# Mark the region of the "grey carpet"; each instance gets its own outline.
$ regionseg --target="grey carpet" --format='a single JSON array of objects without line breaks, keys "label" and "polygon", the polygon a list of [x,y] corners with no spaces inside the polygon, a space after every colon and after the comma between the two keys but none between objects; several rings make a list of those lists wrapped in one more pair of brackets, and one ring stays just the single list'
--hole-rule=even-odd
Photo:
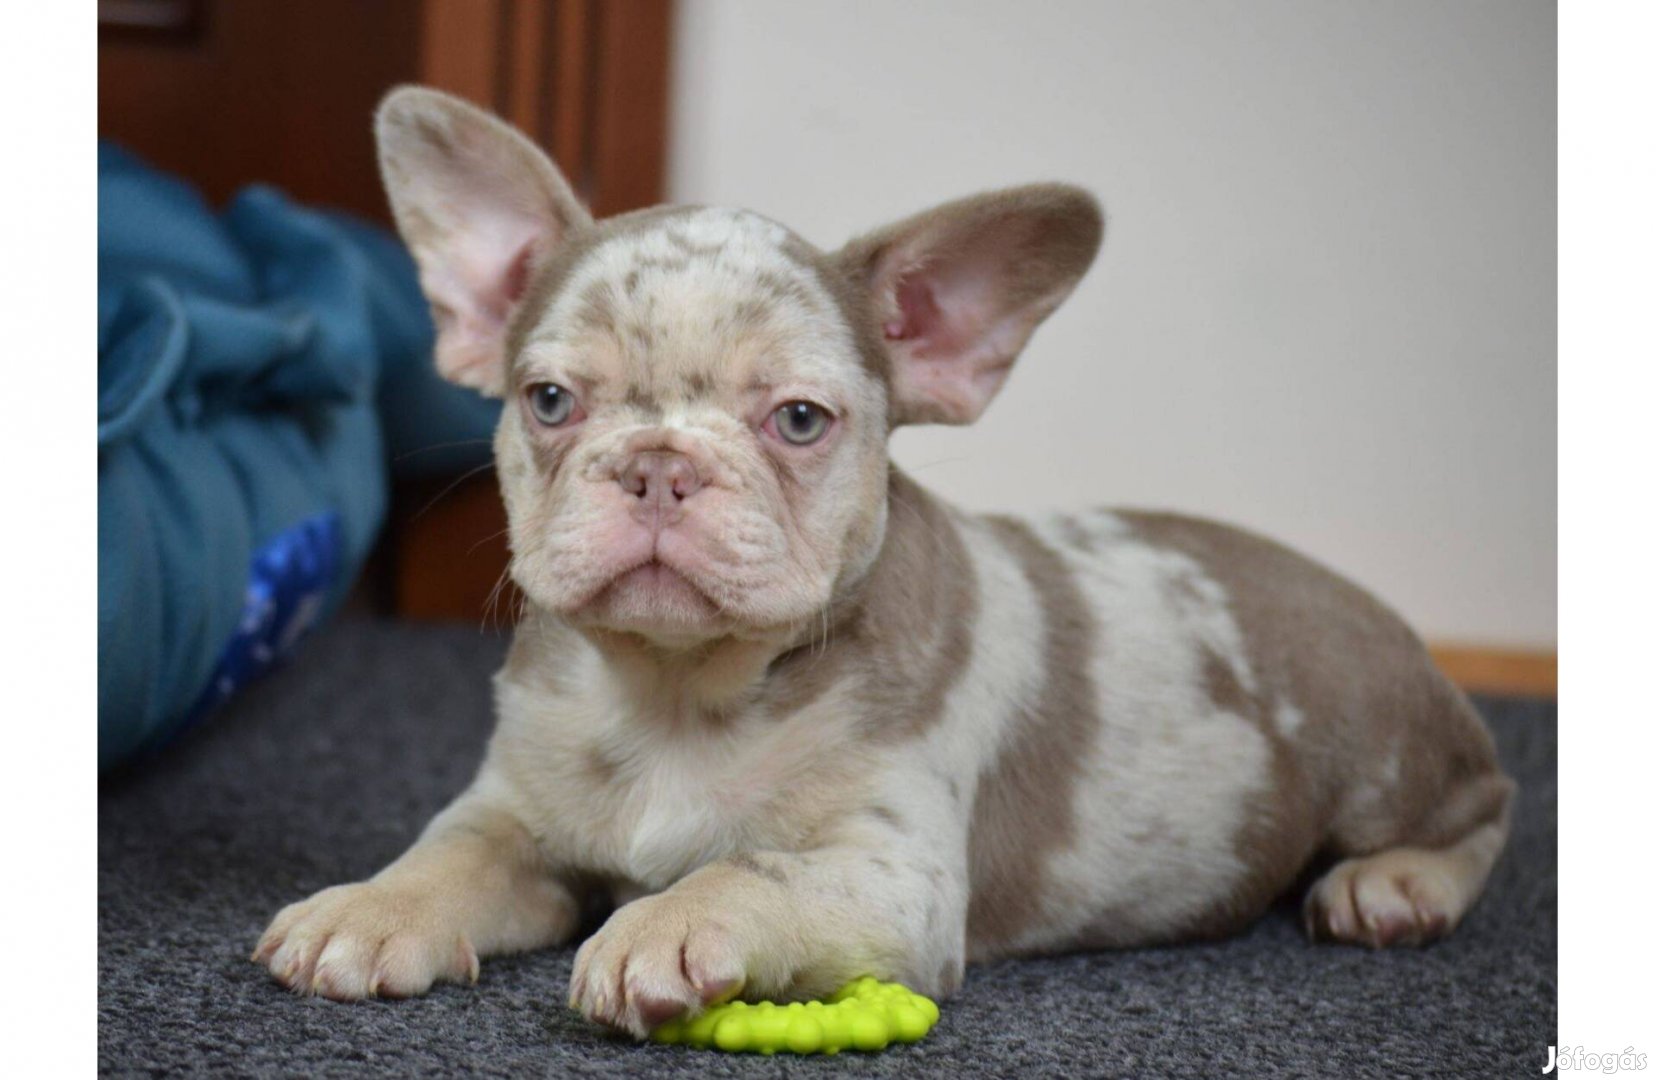
[{"label": "grey carpet", "polygon": [[476,988],[443,987],[421,1000],[344,1005],[291,996],[245,959],[276,909],[319,888],[368,875],[390,860],[473,774],[490,725],[488,676],[503,657],[504,640],[472,630],[355,620],[334,625],[308,644],[297,659],[183,744],[103,785],[100,798],[99,1055],[103,1072],[232,1075],[607,1075],[619,1072],[732,1076],[857,1075],[1209,1077],[1257,1070],[1282,1077],[1507,1076],[1538,1071],[1556,1037],[1556,708],[1552,703],[1482,701],[1506,763],[1522,785],[1512,843],[1477,910],[1451,939],[1425,950],[1380,953],[1305,943],[1287,905],[1237,939],[1218,944],[976,966],[926,1041],[866,1058],[762,1059],[629,1044],[608,1038],[562,1008],[572,952],[567,949],[487,962]]}]

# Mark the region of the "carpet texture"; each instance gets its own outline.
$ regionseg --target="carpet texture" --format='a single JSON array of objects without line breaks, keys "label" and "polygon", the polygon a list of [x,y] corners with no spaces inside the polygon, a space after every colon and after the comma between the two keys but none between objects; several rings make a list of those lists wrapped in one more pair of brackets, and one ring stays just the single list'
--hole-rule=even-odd
[{"label": "carpet texture", "polygon": [[1084,955],[974,967],[926,1041],[870,1057],[762,1059],[631,1044],[608,1037],[563,1008],[572,949],[488,961],[476,987],[443,986],[420,1000],[345,1005],[289,995],[246,958],[277,909],[324,886],[367,877],[395,856],[474,773],[490,727],[489,676],[504,657],[505,639],[471,629],[346,620],[319,634],[290,667],[265,681],[203,730],[153,761],[105,781],[100,795],[99,1058],[104,1074],[320,1075],[846,1075],[1210,1077],[1243,1074],[1331,1077],[1506,1076],[1538,1072],[1556,1035],[1556,708],[1553,703],[1481,700],[1507,767],[1521,784],[1512,840],[1479,905],[1453,937],[1431,948],[1380,953],[1304,942],[1293,908],[1284,904],[1245,934],[1221,944]]}]

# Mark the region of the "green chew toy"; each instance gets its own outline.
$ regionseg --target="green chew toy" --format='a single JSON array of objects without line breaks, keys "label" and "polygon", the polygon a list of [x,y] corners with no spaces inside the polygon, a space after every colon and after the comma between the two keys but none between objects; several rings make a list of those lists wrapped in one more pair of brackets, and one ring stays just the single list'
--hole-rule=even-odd
[{"label": "green chew toy", "polygon": [[894,1042],[913,1043],[924,1037],[938,1021],[939,1009],[933,1001],[896,983],[883,983],[866,976],[843,987],[826,1001],[779,1005],[768,1001],[755,1004],[737,1001],[715,1006],[687,1021],[671,1020],[658,1027],[650,1036],[654,1042],[730,1052],[816,1054],[837,1054],[840,1050],[879,1051]]}]

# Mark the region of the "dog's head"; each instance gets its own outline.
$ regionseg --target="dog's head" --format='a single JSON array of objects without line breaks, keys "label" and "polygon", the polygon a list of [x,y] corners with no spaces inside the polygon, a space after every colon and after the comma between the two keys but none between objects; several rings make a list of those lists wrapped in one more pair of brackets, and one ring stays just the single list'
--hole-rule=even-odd
[{"label": "dog's head", "polygon": [[828,603],[861,580],[880,551],[885,527],[889,433],[898,423],[969,423],[983,411],[1036,326],[1069,294],[1096,254],[1103,228],[1097,204],[1084,190],[1054,184],[1024,187],[948,203],[826,253],[758,214],[725,209],[663,208],[593,222],[548,157],[515,130],[474,107],[434,91],[404,87],[384,100],[376,124],[382,170],[399,230],[413,253],[437,324],[436,363],[445,378],[506,399],[494,449],[509,517],[513,577],[532,601],[573,621],[682,645],[724,636],[785,636],[818,619]]}]

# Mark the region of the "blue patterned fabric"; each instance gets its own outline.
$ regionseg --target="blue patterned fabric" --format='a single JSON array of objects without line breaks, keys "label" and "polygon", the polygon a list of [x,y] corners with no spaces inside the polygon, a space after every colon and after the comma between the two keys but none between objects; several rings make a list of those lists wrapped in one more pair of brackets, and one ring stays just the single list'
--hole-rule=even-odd
[{"label": "blue patterned fabric", "polygon": [[[495,406],[436,383],[430,360],[432,330],[411,260],[392,235],[362,222],[296,205],[271,188],[250,187],[217,215],[192,190],[110,145],[99,146],[99,758],[103,769],[163,744],[291,648],[304,629],[333,612],[344,598],[382,523],[387,503],[387,460],[397,456],[436,470],[486,459]],[[387,409],[399,440],[388,445],[381,408]],[[410,452],[442,442],[462,444],[431,455]]]},{"label": "blue patterned fabric", "polygon": [[339,514],[331,510],[311,516],[275,536],[255,552],[244,595],[240,619],[205,688],[174,737],[195,726],[292,650],[302,636],[318,624],[327,608],[329,592],[343,572],[343,529]]}]

